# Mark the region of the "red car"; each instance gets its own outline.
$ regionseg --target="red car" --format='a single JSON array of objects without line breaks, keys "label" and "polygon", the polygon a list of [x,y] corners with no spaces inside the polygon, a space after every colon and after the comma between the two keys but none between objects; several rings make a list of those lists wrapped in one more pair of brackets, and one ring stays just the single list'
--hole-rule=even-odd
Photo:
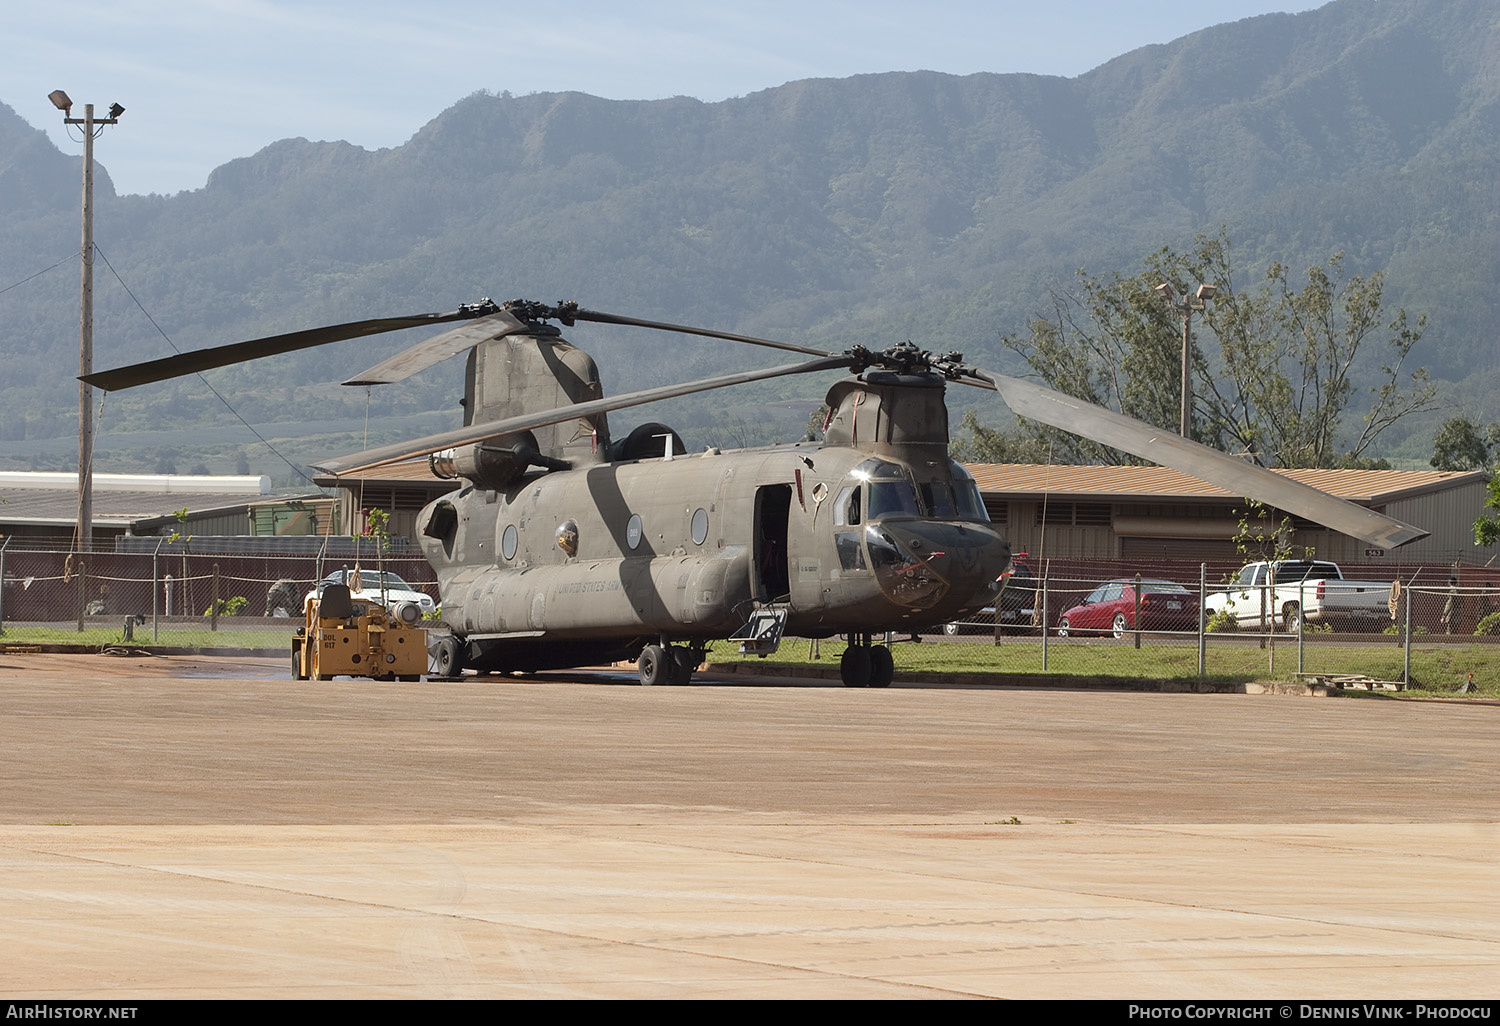
[{"label": "red car", "polygon": [[1136,621],[1136,582],[1134,578],[1122,578],[1105,582],[1095,589],[1077,605],[1065,611],[1058,622],[1057,633],[1061,638],[1078,633],[1112,633],[1116,639],[1133,630],[1197,630],[1199,616],[1198,602],[1195,594],[1182,585],[1162,579],[1142,579],[1140,583],[1140,623]]}]

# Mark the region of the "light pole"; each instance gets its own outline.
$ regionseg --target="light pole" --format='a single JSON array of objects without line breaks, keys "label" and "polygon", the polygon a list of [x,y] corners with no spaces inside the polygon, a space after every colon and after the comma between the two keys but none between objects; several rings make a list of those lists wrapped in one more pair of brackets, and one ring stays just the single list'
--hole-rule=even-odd
[{"label": "light pole", "polygon": [[1180,435],[1185,438],[1190,437],[1192,395],[1190,378],[1192,342],[1191,329],[1192,312],[1205,310],[1207,300],[1212,299],[1216,292],[1216,286],[1209,284],[1200,284],[1195,295],[1177,298],[1171,285],[1164,282],[1154,288],[1171,308],[1179,312],[1182,317],[1181,400]]},{"label": "light pole", "polygon": [[[64,113],[64,124],[82,126],[84,149],[82,191],[82,256],[80,334],[80,377],[92,373],[93,292],[93,234],[92,229],[93,141],[104,125],[115,125],[125,109],[117,103],[111,105],[107,117],[95,119],[93,104],[85,105],[83,118],[71,117],[72,100],[60,89],[49,94],[49,100]],[[79,391],[78,522],[78,548],[80,552],[92,551],[92,535],[92,387],[80,380]]]}]

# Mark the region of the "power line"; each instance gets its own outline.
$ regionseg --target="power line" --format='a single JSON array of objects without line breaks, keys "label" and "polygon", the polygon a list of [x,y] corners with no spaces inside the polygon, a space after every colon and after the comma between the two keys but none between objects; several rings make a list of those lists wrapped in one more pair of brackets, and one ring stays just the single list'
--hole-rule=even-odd
[{"label": "power line", "polygon": [[78,257],[80,251],[75,251],[66,257],[47,267],[0,289],[0,295],[47,273]]},{"label": "power line", "polygon": [[[317,488],[316,483],[299,467],[281,453],[252,426],[200,372],[197,376],[241,424],[300,477],[310,485]],[[183,352],[159,325],[119,274],[96,243],[94,248],[119,283],[141,312],[169,345],[179,354]]]}]

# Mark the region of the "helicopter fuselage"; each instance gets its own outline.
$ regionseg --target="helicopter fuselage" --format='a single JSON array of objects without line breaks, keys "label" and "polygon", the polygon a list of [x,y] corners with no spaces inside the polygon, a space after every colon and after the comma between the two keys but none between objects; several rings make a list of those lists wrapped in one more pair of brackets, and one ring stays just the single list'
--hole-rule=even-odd
[{"label": "helicopter fuselage", "polygon": [[805,442],[759,449],[681,454],[529,475],[507,488],[488,489],[472,484],[424,508],[418,522],[422,544],[440,579],[444,618],[468,646],[465,664],[480,668],[533,669],[635,657],[647,643],[693,642],[729,636],[758,608],[783,608],[786,632],[804,637],[907,631],[952,620],[961,610],[984,604],[1010,557],[1009,546],[989,521],[968,474],[946,458],[910,462],[852,447]]}]

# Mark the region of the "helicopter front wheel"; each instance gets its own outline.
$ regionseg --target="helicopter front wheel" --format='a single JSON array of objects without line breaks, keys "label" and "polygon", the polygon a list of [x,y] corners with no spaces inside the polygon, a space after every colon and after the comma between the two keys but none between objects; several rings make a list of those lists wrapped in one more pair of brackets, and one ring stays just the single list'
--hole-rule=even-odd
[{"label": "helicopter front wheel", "polygon": [[463,646],[459,639],[451,634],[440,638],[431,652],[429,672],[433,675],[443,677],[456,677],[462,674],[463,666]]},{"label": "helicopter front wheel", "polygon": [[673,665],[673,658],[669,649],[657,644],[649,644],[642,650],[637,662],[639,679],[642,686],[655,686],[668,683]]}]

